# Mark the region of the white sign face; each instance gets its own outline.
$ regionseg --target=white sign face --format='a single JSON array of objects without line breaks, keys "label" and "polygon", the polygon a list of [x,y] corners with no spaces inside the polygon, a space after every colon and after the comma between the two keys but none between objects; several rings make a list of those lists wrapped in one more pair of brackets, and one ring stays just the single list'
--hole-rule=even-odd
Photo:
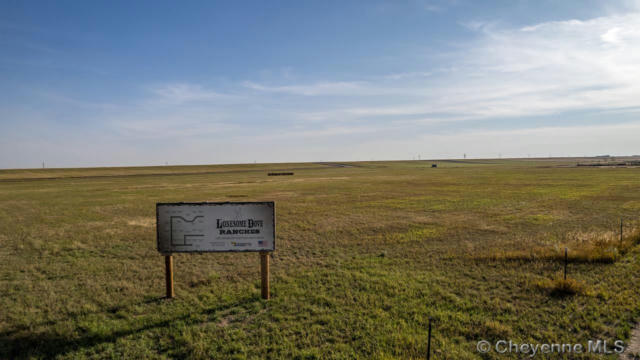
[{"label": "white sign face", "polygon": [[275,251],[275,202],[250,202],[226,203],[158,203],[156,207],[157,217],[157,243],[158,251],[162,253],[185,252],[219,252],[242,251]]}]

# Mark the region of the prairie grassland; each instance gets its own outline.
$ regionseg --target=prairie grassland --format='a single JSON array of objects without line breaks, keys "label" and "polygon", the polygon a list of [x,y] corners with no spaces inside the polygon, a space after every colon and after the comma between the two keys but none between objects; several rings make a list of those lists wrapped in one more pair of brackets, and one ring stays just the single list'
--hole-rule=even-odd
[{"label": "prairie grassland", "polygon": [[[318,359],[323,358],[414,359],[425,358],[428,320],[434,320],[433,359],[500,359],[514,356],[476,353],[476,341],[501,339],[537,343],[586,343],[589,339],[627,340],[640,315],[638,223],[640,216],[640,169],[571,167],[571,162],[553,161],[496,160],[490,161],[440,162],[435,170],[425,161],[353,163],[351,168],[314,164],[288,164],[138,168],[31,170],[0,171],[0,358],[71,358]],[[272,300],[265,301],[259,298],[259,255],[254,254],[175,255],[176,300],[164,300],[164,261],[155,248],[155,203],[181,201],[268,201],[277,201],[277,250],[272,257]],[[569,283],[561,283],[564,248],[569,247]],[[566,359],[615,359],[617,355],[567,354]],[[296,169],[294,176],[267,177],[266,172],[277,169]],[[617,232],[620,217],[625,218],[627,236],[620,244]]]}]

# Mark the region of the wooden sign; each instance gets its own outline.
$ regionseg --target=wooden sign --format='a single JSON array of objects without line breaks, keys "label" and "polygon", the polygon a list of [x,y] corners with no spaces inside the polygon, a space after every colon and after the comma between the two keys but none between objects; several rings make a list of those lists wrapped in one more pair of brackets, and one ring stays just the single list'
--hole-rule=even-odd
[{"label": "wooden sign", "polygon": [[160,253],[193,252],[275,251],[275,202],[236,202],[214,203],[206,202],[204,203],[158,203],[156,207],[157,213],[157,248]]},{"label": "wooden sign", "polygon": [[270,299],[269,278],[269,252],[275,251],[275,202],[227,202],[221,203],[204,202],[200,203],[156,203],[157,248],[159,252],[165,255],[165,263],[166,289],[167,299],[175,296],[173,281],[173,253],[234,252],[260,252],[262,280],[262,298]]}]

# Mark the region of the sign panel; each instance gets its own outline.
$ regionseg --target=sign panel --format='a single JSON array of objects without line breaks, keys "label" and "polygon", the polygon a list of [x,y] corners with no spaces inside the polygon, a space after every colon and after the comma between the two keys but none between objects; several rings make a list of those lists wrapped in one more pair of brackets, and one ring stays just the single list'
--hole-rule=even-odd
[{"label": "sign panel", "polygon": [[156,204],[157,222],[157,243],[158,251],[166,254],[176,252],[219,252],[242,251],[275,251],[275,202],[236,202],[214,203],[206,202],[204,203],[160,203]]}]

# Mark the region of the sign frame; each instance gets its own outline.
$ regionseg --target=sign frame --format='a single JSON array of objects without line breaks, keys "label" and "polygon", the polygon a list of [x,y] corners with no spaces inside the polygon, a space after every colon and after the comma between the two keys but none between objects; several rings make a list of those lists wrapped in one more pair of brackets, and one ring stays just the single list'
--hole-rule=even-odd
[{"label": "sign frame", "polygon": [[[165,202],[160,202],[156,203],[156,250],[163,255],[170,255],[173,253],[221,253],[238,252],[242,253],[251,252],[274,252],[276,248],[276,210],[275,201],[257,201],[253,202],[249,201],[243,202],[231,202],[227,201],[225,202],[175,202],[171,203]],[[226,205],[265,205],[271,208],[273,212],[272,226],[273,230],[273,249],[238,249],[216,250],[198,250],[194,251],[173,249],[170,252],[160,251],[160,233],[159,212],[159,207],[164,206],[223,206]]]}]

